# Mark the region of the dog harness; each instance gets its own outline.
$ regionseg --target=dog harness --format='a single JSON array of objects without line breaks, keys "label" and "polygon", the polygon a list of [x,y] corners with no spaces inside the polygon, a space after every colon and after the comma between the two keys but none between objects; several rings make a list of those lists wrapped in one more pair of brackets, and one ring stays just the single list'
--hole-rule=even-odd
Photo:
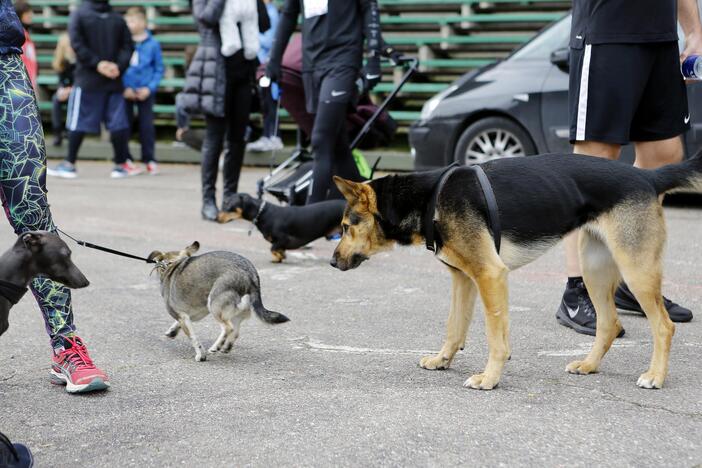
[{"label": "dog harness", "polygon": [[488,178],[484,171],[480,165],[467,166],[463,166],[456,162],[444,169],[440,177],[439,181],[435,187],[425,215],[424,226],[426,246],[428,250],[437,254],[443,244],[435,226],[437,222],[436,213],[436,209],[439,195],[449,177],[457,170],[463,168],[475,172],[477,178],[487,206],[488,223],[494,242],[497,253],[499,254],[501,241],[501,228],[498,208],[495,196]]},{"label": "dog harness", "polygon": [[2,280],[0,280],[0,295],[4,297],[13,305],[17,304],[27,291],[28,289],[27,287],[19,286],[15,284]]}]

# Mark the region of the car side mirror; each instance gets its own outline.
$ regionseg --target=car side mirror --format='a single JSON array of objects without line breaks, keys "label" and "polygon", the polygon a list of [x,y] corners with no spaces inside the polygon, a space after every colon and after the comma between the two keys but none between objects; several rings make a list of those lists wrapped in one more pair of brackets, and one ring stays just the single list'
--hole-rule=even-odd
[{"label": "car side mirror", "polygon": [[555,65],[562,71],[569,74],[569,59],[570,53],[569,48],[565,48],[561,48],[556,50],[551,53],[550,58],[551,63]]}]

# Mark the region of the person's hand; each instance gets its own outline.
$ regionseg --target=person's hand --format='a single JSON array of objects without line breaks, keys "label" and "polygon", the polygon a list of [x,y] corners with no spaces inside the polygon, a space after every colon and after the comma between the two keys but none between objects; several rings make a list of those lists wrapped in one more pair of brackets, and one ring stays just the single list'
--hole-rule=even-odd
[{"label": "person's hand", "polygon": [[270,60],[266,67],[266,76],[269,77],[272,82],[279,82],[282,73],[281,70],[281,64],[274,60]]},{"label": "person's hand", "polygon": [[128,100],[132,101],[137,99],[137,96],[133,88],[125,88],[123,92],[123,97]]},{"label": "person's hand", "polygon": [[680,55],[680,62],[682,63],[688,56],[693,55],[702,55],[702,31],[700,31],[691,33],[685,37],[685,48]]},{"label": "person's hand", "polygon": [[144,101],[148,99],[150,97],[151,93],[150,89],[147,87],[143,87],[136,90],[136,96],[140,101]]},{"label": "person's hand", "polygon": [[98,63],[97,68],[98,73],[106,77],[111,79],[115,79],[119,77],[120,73],[118,66],[113,62],[103,60]]},{"label": "person's hand", "polygon": [[72,87],[59,87],[57,91],[57,97],[60,102],[65,102],[69,97]]},{"label": "person's hand", "polygon": [[364,79],[367,84],[367,90],[369,91],[373,89],[379,82],[382,76],[381,72],[380,61],[380,57],[376,55],[371,55],[368,59],[364,68],[363,75]]}]

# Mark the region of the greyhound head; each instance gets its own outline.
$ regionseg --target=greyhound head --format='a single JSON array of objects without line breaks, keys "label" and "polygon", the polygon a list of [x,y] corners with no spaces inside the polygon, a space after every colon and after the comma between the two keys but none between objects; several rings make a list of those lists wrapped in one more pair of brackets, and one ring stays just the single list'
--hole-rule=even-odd
[{"label": "greyhound head", "polygon": [[14,247],[26,256],[26,272],[29,278],[39,275],[45,276],[70,288],[83,288],[88,286],[89,282],[83,274],[71,260],[71,250],[59,236],[53,233],[45,231],[35,231],[21,234]]}]

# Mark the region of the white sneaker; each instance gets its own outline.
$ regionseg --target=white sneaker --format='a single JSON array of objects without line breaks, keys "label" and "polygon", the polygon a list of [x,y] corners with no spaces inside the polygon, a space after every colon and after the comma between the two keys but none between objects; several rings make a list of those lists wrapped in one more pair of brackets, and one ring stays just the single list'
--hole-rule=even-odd
[{"label": "white sneaker", "polygon": [[267,151],[267,149],[270,144],[268,137],[263,136],[254,142],[247,144],[246,150],[250,152],[262,152]]},{"label": "white sneaker", "polygon": [[281,150],[285,147],[280,137],[274,136],[269,138],[269,145],[267,149],[269,151],[274,151]]}]

